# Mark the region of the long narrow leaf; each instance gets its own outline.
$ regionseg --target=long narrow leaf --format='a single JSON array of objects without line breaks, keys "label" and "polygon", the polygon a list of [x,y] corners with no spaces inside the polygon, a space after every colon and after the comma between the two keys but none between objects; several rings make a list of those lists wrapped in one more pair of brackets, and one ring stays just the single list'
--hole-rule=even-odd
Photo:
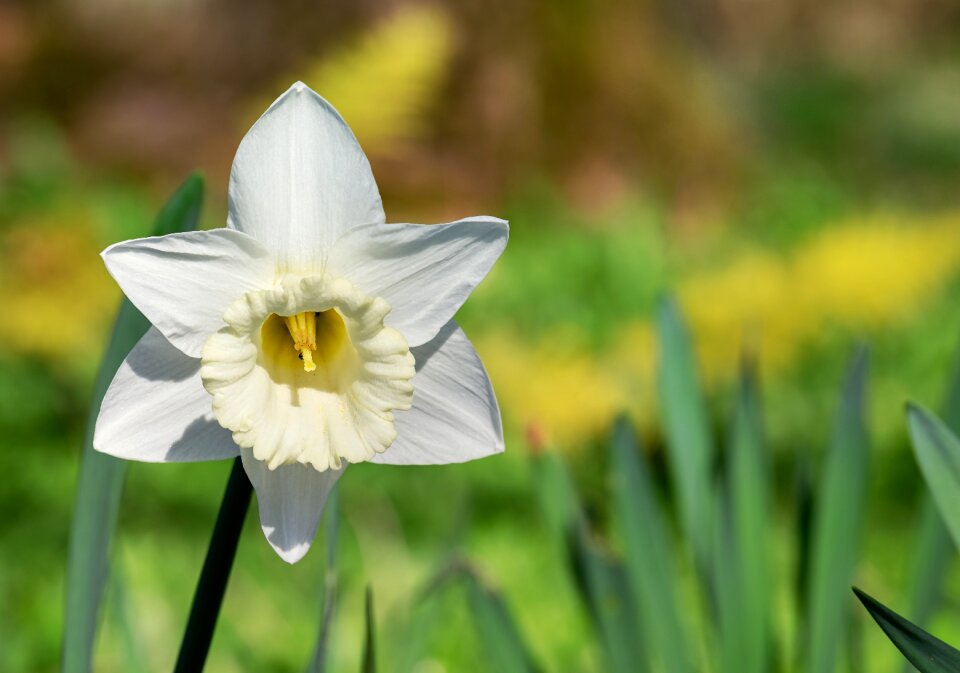
[{"label": "long narrow leaf", "polygon": [[500,595],[482,583],[476,574],[467,565],[463,570],[472,615],[484,650],[483,654],[488,664],[487,669],[499,673],[535,673],[540,670]]},{"label": "long narrow leaf", "polygon": [[570,538],[570,552],[581,596],[587,606],[602,645],[609,673],[643,673],[650,670],[650,665],[637,619],[637,610],[633,602],[624,565],[598,549],[590,539],[585,525],[580,525]]},{"label": "long narrow leaf", "polygon": [[551,530],[570,559],[577,590],[597,633],[610,673],[642,673],[650,669],[636,620],[638,611],[633,604],[623,564],[598,548],[592,539],[580,502],[565,464],[556,454],[548,452],[533,457],[533,476],[543,512]]},{"label": "long narrow leaf", "polygon": [[926,623],[933,614],[941,597],[943,585],[956,549],[935,503],[926,491],[921,504],[921,510],[916,517],[918,521],[915,525],[917,532],[913,546],[916,550],[910,582],[910,614],[913,621],[921,625]]},{"label": "long narrow leaf", "polygon": [[627,573],[639,613],[638,620],[645,630],[644,641],[649,644],[660,663],[661,670],[671,673],[685,673],[692,670],[681,624],[673,570],[672,546],[651,479],[641,453],[638,441],[628,422],[621,418],[616,422],[612,444],[612,460],[614,500],[614,514],[624,539]]},{"label": "long narrow leaf", "polygon": [[673,301],[666,299],[661,303],[657,316],[657,332],[659,347],[658,383],[663,425],[666,437],[671,478],[679,505],[680,516],[686,540],[691,544],[696,562],[701,570],[707,567],[710,558],[712,489],[711,468],[713,445],[704,402],[698,381],[696,362],[687,330]]},{"label": "long narrow leaf", "polygon": [[469,519],[469,508],[466,499],[442,547],[443,551],[434,556],[440,560],[438,569],[414,595],[406,612],[406,618],[399,629],[391,629],[389,636],[393,643],[390,669],[395,673],[411,673],[420,668],[420,664],[428,655],[430,639],[444,618],[442,603],[438,596],[440,590],[462,575],[465,562],[461,555],[460,550]]},{"label": "long narrow leaf", "polygon": [[746,643],[741,632],[741,623],[740,595],[743,590],[736,560],[736,542],[729,495],[725,486],[721,484],[716,491],[717,503],[714,509],[713,575],[714,583],[713,590],[717,614],[717,644],[719,667],[720,673],[738,673],[747,666]]},{"label": "long narrow leaf", "polygon": [[[104,395],[123,359],[150,326],[147,320],[125,299],[122,303],[97,377],[84,440],[68,553],[63,647],[61,655],[63,673],[81,673],[91,670],[95,639],[107,573],[110,542],[115,528],[126,463],[93,450],[92,443],[94,424]],[[203,196],[203,179],[195,174],[187,179],[160,212],[152,231],[159,235],[196,228]]]},{"label": "long narrow leaf", "polygon": [[581,506],[568,471],[563,463],[554,453],[547,452],[534,456],[532,463],[532,475],[541,510],[550,531],[558,542],[558,549],[565,546],[573,527],[577,525],[582,515]]},{"label": "long narrow leaf", "polygon": [[801,621],[797,626],[797,640],[801,642],[806,629],[803,621],[809,610],[809,593],[810,567],[812,556],[813,503],[814,499],[813,470],[809,453],[805,448],[794,451],[796,461],[793,497],[795,505],[795,539],[796,549],[794,553],[797,564],[794,589],[798,615]]},{"label": "long narrow leaf", "polygon": [[932,496],[955,543],[960,549],[960,442],[947,426],[929,411],[918,405],[911,403],[907,409],[908,424],[915,455]]},{"label": "long narrow leaf", "polygon": [[140,673],[146,670],[137,643],[132,623],[126,590],[126,582],[122,564],[112,573],[108,592],[110,600],[110,611],[113,617],[122,646],[124,657],[124,670],[130,673]]},{"label": "long narrow leaf", "polygon": [[435,591],[421,591],[408,607],[405,618],[399,630],[386,635],[391,638],[393,644],[390,670],[396,673],[412,673],[421,669],[420,663],[429,656],[430,639],[440,627],[444,618],[443,607]]},{"label": "long narrow leaf", "polygon": [[335,486],[329,495],[324,511],[325,530],[326,562],[323,581],[322,611],[319,630],[312,658],[307,670],[311,673],[323,673],[327,670],[329,658],[329,642],[337,596],[337,583],[336,562],[339,527],[339,489]]},{"label": "long narrow leaf", "polygon": [[[910,617],[914,623],[923,626],[932,615],[940,600],[945,579],[956,552],[949,532],[929,492],[925,490],[922,496],[915,526],[917,533],[912,548],[916,549],[909,584]],[[955,434],[960,431],[960,357],[956,357],[942,408],[942,419]]]},{"label": "long narrow leaf", "polygon": [[719,637],[718,643],[720,670],[726,673],[760,673],[767,667],[769,646],[769,627],[767,622],[769,594],[767,547],[767,513],[769,497],[766,481],[766,466],[762,448],[759,402],[754,368],[744,360],[737,404],[726,462],[726,479],[717,490],[717,502],[715,510],[713,555],[714,563],[714,593],[718,615]]},{"label": "long narrow leaf", "polygon": [[731,583],[736,587],[736,614],[732,620],[730,637],[737,639],[739,659],[734,670],[740,673],[762,673],[768,663],[770,638],[769,625],[770,577],[768,553],[768,516],[770,496],[767,490],[767,468],[763,450],[759,398],[755,373],[750,365],[744,364],[731,446],[732,451],[728,468],[728,481],[732,543]]},{"label": "long narrow leaf", "polygon": [[834,670],[843,643],[847,635],[849,612],[846,592],[853,577],[864,516],[868,467],[868,443],[864,420],[865,395],[868,357],[865,350],[860,350],[854,357],[847,374],[833,435],[821,474],[812,532],[808,612],[808,670],[812,673],[829,673]]},{"label": "long narrow leaf", "polygon": [[372,587],[368,586],[365,595],[365,638],[362,663],[362,673],[376,673],[377,668],[376,663],[375,628],[375,620],[373,602],[373,594]]},{"label": "long narrow leaf", "polygon": [[853,591],[891,641],[920,673],[960,673],[960,652],[913,624],[855,587]]},{"label": "long narrow leaf", "polygon": [[598,636],[608,668],[613,673],[640,673],[648,669],[647,662],[638,631],[637,616],[623,564],[598,548],[591,538],[579,499],[566,465],[555,453],[549,451],[534,455],[532,463],[533,480],[543,515],[561,550],[569,559],[577,591]]}]

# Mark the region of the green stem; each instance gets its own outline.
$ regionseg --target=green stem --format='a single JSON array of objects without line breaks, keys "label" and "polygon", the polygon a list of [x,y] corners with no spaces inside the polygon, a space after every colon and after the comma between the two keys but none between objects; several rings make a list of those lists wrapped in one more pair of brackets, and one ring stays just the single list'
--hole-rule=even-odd
[{"label": "green stem", "polygon": [[195,673],[203,670],[208,653],[251,496],[252,489],[238,456],[234,462],[213,532],[193,601],[187,625],[175,668],[175,673]]}]

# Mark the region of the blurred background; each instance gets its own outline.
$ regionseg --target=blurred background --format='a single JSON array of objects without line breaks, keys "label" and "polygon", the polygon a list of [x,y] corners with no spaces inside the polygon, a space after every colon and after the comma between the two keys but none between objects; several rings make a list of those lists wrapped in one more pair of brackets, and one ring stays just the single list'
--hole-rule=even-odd
[{"label": "blurred background", "polygon": [[[504,596],[533,649],[549,671],[601,671],[586,620],[543,528],[529,472],[529,445],[563,455],[593,516],[603,521],[606,461],[601,445],[617,412],[629,413],[655,460],[662,447],[655,377],[657,346],[651,319],[659,296],[672,293],[691,326],[713,424],[723,432],[742,353],[759,362],[773,475],[788,484],[795,452],[819,453],[828,438],[845,362],[854,343],[866,342],[872,353],[868,422],[872,441],[868,531],[862,546],[857,581],[894,596],[908,568],[901,546],[923,489],[906,441],[902,408],[908,397],[936,406],[947,381],[960,326],[960,6],[949,0],[604,0],[314,3],[296,0],[246,4],[224,0],[49,0],[0,3],[0,468],[0,669],[51,672],[58,666],[66,546],[84,426],[93,380],[120,296],[96,254],[111,242],[147,234],[157,209],[192,169],[207,177],[204,227],[224,225],[229,164],[243,134],[269,103],[295,80],[302,79],[339,109],[369,155],[390,222],[440,222],[480,213],[509,218],[512,237],[505,255],[458,316],[490,371],[507,426],[507,454],[475,464],[437,468],[356,467],[342,481],[341,589],[333,638],[334,671],[354,669],[360,657],[364,586],[372,584],[386,655],[415,595],[450,545],[460,545]],[[229,465],[134,465],[129,471],[96,670],[163,670],[171,665]],[[294,568],[278,560],[260,535],[251,510],[211,658],[211,671],[299,671],[309,657],[319,618],[323,544]],[[412,669],[423,673],[487,670],[462,596],[452,592]],[[896,654],[871,627],[869,661],[896,662]],[[946,611],[934,624],[947,639],[960,640],[960,619]]]}]

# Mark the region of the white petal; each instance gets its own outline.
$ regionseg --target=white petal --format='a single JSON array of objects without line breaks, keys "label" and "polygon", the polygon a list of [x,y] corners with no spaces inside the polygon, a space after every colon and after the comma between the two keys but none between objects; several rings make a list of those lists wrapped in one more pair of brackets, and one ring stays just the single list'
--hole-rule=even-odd
[{"label": "white petal", "polygon": [[478,355],[462,330],[451,320],[431,342],[413,350],[417,363],[417,373],[414,378],[414,398],[411,410],[394,412],[398,437],[387,451],[374,457],[371,461],[384,464],[414,465],[459,463],[501,453],[504,449],[502,425],[499,409],[491,384]]},{"label": "white petal", "polygon": [[199,375],[200,361],[185,355],[168,342],[158,330],[151,328],[131,351],[118,370],[103,400],[95,428],[93,445],[97,450],[120,458],[150,462],[186,462],[232,458],[240,454],[227,429],[222,428],[213,416],[210,397],[203,388]]},{"label": "white petal", "polygon": [[265,463],[253,458],[251,450],[245,449],[241,453],[244,468],[257,494],[260,522],[264,533],[268,541],[282,559],[292,564],[300,560],[307,552],[316,534],[323,508],[330,492],[345,468],[320,472],[309,466],[298,464],[283,465],[272,471],[268,469]]},{"label": "white petal", "polygon": [[191,357],[199,357],[206,339],[223,325],[223,315],[227,307],[246,291],[271,286],[275,273],[275,264],[269,253],[254,239],[242,233],[226,229],[189,232],[125,241],[109,247],[102,254],[107,268],[128,298],[171,343]]},{"label": "white petal", "polygon": [[333,107],[308,87],[298,82],[273,103],[243,139],[234,160],[229,187],[229,226],[254,236],[278,257],[285,272],[308,273],[318,270],[330,245],[351,227],[385,221],[381,199],[367,159],[349,128]]},{"label": "white petal", "polygon": [[384,297],[393,309],[385,323],[401,331],[413,347],[431,340],[454,315],[475,287],[486,275],[505,247],[509,229],[506,221],[489,217],[474,217],[443,225],[394,224],[369,226],[353,230],[337,242],[330,256],[329,269],[333,275],[345,277],[369,294]]}]

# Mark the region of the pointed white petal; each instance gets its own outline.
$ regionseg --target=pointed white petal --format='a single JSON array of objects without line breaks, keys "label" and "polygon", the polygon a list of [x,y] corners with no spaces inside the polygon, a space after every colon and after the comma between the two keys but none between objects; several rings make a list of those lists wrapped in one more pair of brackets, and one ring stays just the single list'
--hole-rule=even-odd
[{"label": "pointed white petal", "polygon": [[351,227],[385,221],[381,199],[367,159],[349,128],[333,107],[304,84],[298,82],[276,100],[245,136],[234,159],[229,188],[229,216],[228,225],[255,237],[277,256],[285,272],[302,273],[316,271],[330,245]]},{"label": "pointed white petal", "polygon": [[400,330],[412,347],[427,343],[451,319],[475,287],[486,275],[505,247],[509,229],[506,221],[489,217],[474,217],[443,225],[392,224],[371,226],[354,229],[337,242],[330,256],[329,269],[332,274],[346,278],[369,294],[383,297],[393,308],[385,323]]},{"label": "pointed white petal", "polygon": [[321,472],[308,465],[296,464],[283,465],[271,471],[264,462],[255,459],[250,449],[243,449],[241,453],[244,468],[257,494],[259,514],[262,529],[268,541],[281,558],[291,564],[300,560],[307,552],[315,536],[323,509],[330,492],[345,468],[337,470],[329,469]]},{"label": "pointed white petal", "polygon": [[413,350],[417,363],[417,373],[414,379],[414,401],[411,410],[395,412],[397,439],[387,451],[374,457],[371,461],[384,464],[413,465],[459,463],[501,453],[504,449],[502,425],[499,409],[491,384],[478,355],[462,330],[451,320],[431,342]]},{"label": "pointed white petal", "polygon": [[107,268],[128,298],[171,343],[191,357],[199,357],[206,339],[223,325],[223,316],[226,308],[246,291],[271,286],[275,275],[275,264],[268,252],[254,239],[242,233],[227,229],[189,232],[131,240],[112,245],[102,253]]},{"label": "pointed white petal", "polygon": [[117,372],[103,400],[95,428],[93,445],[96,450],[121,458],[149,462],[188,462],[231,458],[239,455],[239,449],[233,441],[230,432],[220,426],[213,416],[210,397],[202,387],[199,373],[200,361],[183,354],[166,340],[158,330],[151,328],[131,351]]}]

